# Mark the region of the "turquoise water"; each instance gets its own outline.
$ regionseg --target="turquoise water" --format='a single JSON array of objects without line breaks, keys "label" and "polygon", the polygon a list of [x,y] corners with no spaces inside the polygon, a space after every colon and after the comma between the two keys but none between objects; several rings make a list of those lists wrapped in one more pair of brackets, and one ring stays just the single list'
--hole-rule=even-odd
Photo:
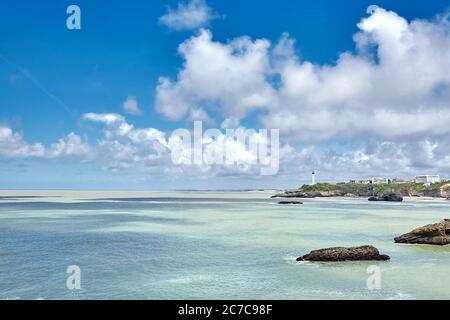
[{"label": "turquoise water", "polygon": [[[416,227],[450,217],[450,203],[443,201],[407,201],[403,203],[370,203],[363,199],[306,199],[303,206],[280,206],[264,192],[218,193],[182,193],[30,191],[0,191],[0,299],[294,299],[450,299],[450,247],[436,247],[417,245],[401,245],[393,243],[393,238]],[[296,257],[315,249],[333,246],[351,246],[371,244],[392,257],[390,262],[366,262],[328,263],[295,262]],[[81,270],[81,290],[69,290],[66,286],[66,270],[69,265],[78,265]],[[375,264],[381,268],[381,290],[367,290],[368,267]]]}]

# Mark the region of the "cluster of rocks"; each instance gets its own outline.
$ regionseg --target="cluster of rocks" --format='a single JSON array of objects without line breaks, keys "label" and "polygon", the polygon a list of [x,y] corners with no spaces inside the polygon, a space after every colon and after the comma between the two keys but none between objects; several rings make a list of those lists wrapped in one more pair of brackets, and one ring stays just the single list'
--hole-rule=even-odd
[{"label": "cluster of rocks", "polygon": [[[338,261],[386,261],[390,259],[389,255],[381,254],[377,248],[369,245],[355,247],[335,247],[311,251],[310,253],[297,258],[297,261],[321,261],[325,262]],[[342,191],[316,191],[306,192],[298,190],[294,191],[287,191],[276,194],[271,198],[317,198],[340,197],[362,197],[369,196],[369,201],[403,202],[403,196],[421,196],[440,197],[448,195],[448,189],[442,188],[439,190],[412,191],[404,190],[398,194],[392,193],[383,195],[373,196],[368,195],[367,192],[349,194]],[[446,245],[450,244],[450,219],[446,219],[438,223],[432,224],[417,228],[409,232],[394,239],[396,243],[417,244],[442,245]],[[288,201],[280,201],[279,204],[286,205],[298,205],[303,203],[299,201],[290,200]]]},{"label": "cluster of rocks", "polygon": [[[318,261],[322,262],[343,261],[386,261],[390,259],[389,255],[381,254],[376,247],[365,245],[367,246],[353,247],[336,247],[317,250],[312,251],[308,254],[297,258],[297,261]],[[394,239],[396,243],[417,244],[422,244],[437,245],[441,246],[450,244],[450,219],[446,219],[438,223],[432,224],[417,228],[409,232]]]},{"label": "cluster of rocks", "polygon": [[370,197],[368,201],[389,201],[400,202],[404,200],[401,194],[390,194],[378,196],[371,196],[370,192],[362,192],[348,193],[341,191],[313,191],[309,192],[297,191],[286,191],[274,195],[270,198],[320,198],[343,197]]}]

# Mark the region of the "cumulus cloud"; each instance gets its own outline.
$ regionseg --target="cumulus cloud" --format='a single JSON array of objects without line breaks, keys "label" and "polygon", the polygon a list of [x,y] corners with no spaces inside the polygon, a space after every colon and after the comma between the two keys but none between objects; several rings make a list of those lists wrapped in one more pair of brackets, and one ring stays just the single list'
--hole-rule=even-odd
[{"label": "cumulus cloud", "polygon": [[209,125],[215,124],[214,123],[214,119],[210,117],[206,111],[202,108],[192,108],[190,111],[188,118],[188,120],[192,122],[195,121],[201,121],[206,124]]},{"label": "cumulus cloud", "polygon": [[[165,172],[169,175],[182,175],[200,178],[212,177],[220,175],[225,176],[245,174],[259,174],[261,165],[269,166],[270,147],[259,162],[249,145],[250,138],[246,140],[236,139],[237,136],[247,134],[252,140],[268,146],[270,141],[264,140],[265,136],[253,130],[248,131],[243,127],[237,128],[236,137],[229,136],[217,129],[212,132],[201,129],[203,136],[200,142],[203,150],[201,163],[196,163],[194,156],[194,135],[192,130],[183,129],[185,133],[188,132],[190,139],[187,144],[177,135],[168,134],[154,128],[137,128],[116,114],[97,114],[91,113],[83,115],[83,118],[90,121],[101,121],[104,125],[103,136],[95,146],[97,157],[96,161],[105,169],[114,171],[131,170],[141,170],[159,173]],[[201,111],[197,110],[200,116],[204,116]]]},{"label": "cumulus cloud", "polygon": [[[261,165],[249,145],[249,140],[240,140],[232,136],[227,136],[225,132],[217,130],[206,134],[208,128],[201,129],[201,134],[205,134],[200,142],[203,151],[200,164],[194,161],[194,135],[192,130],[182,129],[190,135],[189,144],[185,144],[177,137],[154,128],[138,128],[128,122],[123,116],[113,113],[109,114],[87,113],[81,117],[86,121],[102,123],[102,135],[94,144],[89,144],[73,132],[61,138],[55,143],[47,145],[40,143],[30,143],[25,140],[23,134],[15,132],[10,128],[5,126],[0,126],[0,158],[15,159],[40,159],[55,160],[68,159],[94,162],[102,168],[111,171],[123,171],[142,172],[154,174],[179,175],[196,178],[211,178],[217,176],[231,176],[259,174]],[[260,132],[249,130],[248,135],[255,141],[267,144]],[[240,126],[237,130],[236,135],[242,135],[246,133],[246,128]],[[270,149],[263,157],[263,164],[267,165]],[[196,110],[202,118],[202,111]],[[184,161],[174,161],[178,158]]]},{"label": "cumulus cloud", "polygon": [[40,143],[30,144],[25,141],[22,133],[14,133],[10,127],[0,126],[0,155],[4,157],[43,157],[45,154],[45,149],[44,145]]},{"label": "cumulus cloud", "polygon": [[276,102],[276,92],[267,81],[266,74],[270,67],[268,50],[271,42],[264,40],[253,41],[247,37],[239,38],[225,44],[213,41],[211,31],[201,30],[198,35],[191,38],[180,45],[178,51],[185,61],[184,68],[179,72],[176,82],[162,76],[157,89],[156,108],[169,119],[176,120],[182,119],[189,110],[197,107],[197,105],[212,102],[213,108],[219,109],[223,114],[240,118],[253,110],[271,105]]},{"label": "cumulus cloud", "polygon": [[118,114],[110,113],[105,113],[101,114],[97,113],[87,113],[83,115],[83,119],[90,121],[103,123],[106,124],[110,125],[116,123],[123,123],[125,119],[124,117]]},{"label": "cumulus cloud", "polygon": [[132,168],[136,170],[160,165],[162,167],[166,163],[169,156],[167,152],[167,142],[165,137],[165,133],[153,128],[135,128],[134,125],[128,123],[124,117],[115,113],[107,114],[88,113],[83,115],[83,119],[91,121],[104,123],[103,137],[97,143],[95,147],[97,151],[97,161],[103,168],[115,171],[128,169]]},{"label": "cumulus cloud", "polygon": [[432,21],[416,20],[409,22],[395,13],[376,7],[370,16],[362,19],[358,26],[359,32],[354,35],[356,53],[343,52],[333,65],[321,65],[300,59],[295,53],[293,40],[286,33],[274,47],[265,39],[252,40],[246,36],[223,43],[214,41],[210,31],[203,30],[180,45],[179,52],[185,62],[176,79],[161,78],[156,97],[157,109],[170,119],[179,120],[193,108],[202,107],[221,111],[224,118],[243,119],[257,109],[262,111],[261,124],[266,127],[280,129],[282,136],[293,142],[326,142],[344,139],[374,138],[395,141],[415,137],[442,138],[450,133],[450,103],[450,24],[446,17],[438,17]]},{"label": "cumulus cloud", "polygon": [[167,9],[167,13],[159,18],[159,22],[167,26],[168,28],[179,31],[184,30],[190,30],[197,29],[202,27],[207,26],[212,19],[217,18],[217,14],[208,6],[205,0],[191,0],[186,3],[180,2],[175,10],[169,7]]},{"label": "cumulus cloud", "polygon": [[80,158],[86,160],[90,160],[94,158],[94,152],[91,146],[83,141],[79,136],[72,132],[63,138],[59,139],[57,143],[51,145],[51,146],[46,152],[46,157],[53,159],[62,158]]},{"label": "cumulus cloud", "polygon": [[42,158],[47,159],[72,158],[91,159],[93,151],[89,145],[83,141],[78,135],[71,133],[60,139],[58,142],[47,147],[42,143],[28,143],[24,138],[22,133],[15,133],[10,127],[0,126],[0,156],[7,158]]},{"label": "cumulus cloud", "polygon": [[362,20],[358,25],[360,32],[354,36],[358,50],[358,54],[342,53],[334,66],[319,66],[292,56],[286,61],[280,72],[281,84],[279,91],[280,104],[270,112],[264,120],[265,125],[279,127],[288,134],[295,135],[298,141],[328,141],[338,138],[365,136],[376,137],[380,139],[407,139],[411,137],[438,137],[449,133],[450,128],[446,124],[450,119],[450,108],[447,101],[450,96],[450,62],[446,57],[450,55],[450,27],[447,19],[438,19],[434,21],[415,20],[410,23],[393,12],[378,8],[371,16]]},{"label": "cumulus cloud", "polygon": [[42,143],[30,143],[25,140],[22,133],[13,132],[11,128],[4,126],[0,126],[0,158],[15,159],[45,159],[49,160],[70,159],[84,161],[93,161],[105,169],[114,171],[130,169],[137,170],[158,166],[158,170],[163,170],[165,166],[170,165],[170,155],[165,133],[153,128],[137,128],[126,122],[125,118],[117,114],[106,114],[88,113],[83,115],[83,120],[99,122],[104,125],[102,137],[94,144],[87,144],[81,137],[71,132],[54,143],[47,146]]},{"label": "cumulus cloud", "polygon": [[185,174],[194,174],[211,177],[218,176],[249,175],[275,175],[278,171],[279,167],[278,146],[279,141],[277,133],[264,131],[266,130],[257,131],[253,129],[248,129],[242,126],[233,130],[222,131],[216,128],[211,128],[203,131],[197,122],[194,127],[194,136],[190,132],[186,138],[186,130],[181,133],[177,132],[169,138],[169,146],[173,163],[181,166],[180,168],[185,170]]},{"label": "cumulus cloud", "polygon": [[370,178],[376,176],[395,177],[410,179],[419,174],[438,174],[445,178],[449,178],[450,162],[450,144],[425,139],[414,142],[371,141],[362,146],[353,148],[346,151],[334,151],[327,147],[326,152],[315,146],[309,147],[302,150],[293,150],[290,156],[284,159],[291,163],[296,162],[300,172],[307,172],[307,170],[316,170],[324,181],[347,181],[351,178]]},{"label": "cumulus cloud", "polygon": [[139,108],[137,99],[133,96],[129,96],[123,103],[123,108],[126,113],[133,115],[141,115],[142,113],[140,109]]}]

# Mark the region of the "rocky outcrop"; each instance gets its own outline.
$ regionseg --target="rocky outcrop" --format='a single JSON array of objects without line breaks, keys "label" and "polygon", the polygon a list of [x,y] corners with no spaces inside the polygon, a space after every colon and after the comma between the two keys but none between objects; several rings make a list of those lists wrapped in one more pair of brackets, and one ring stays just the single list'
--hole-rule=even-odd
[{"label": "rocky outcrop", "polygon": [[390,195],[378,196],[371,197],[367,200],[370,201],[382,201],[397,202],[401,202],[403,201],[403,197],[401,195],[393,194],[388,194]]},{"label": "rocky outcrop", "polygon": [[348,248],[344,247],[339,247],[329,248],[317,250],[312,251],[308,254],[298,258],[297,261],[320,261],[324,262],[341,261],[385,261],[390,259],[390,257],[379,253],[378,249],[372,246],[362,246],[358,247],[352,247]]},{"label": "rocky outcrop", "polygon": [[450,244],[450,219],[446,219],[436,224],[432,224],[421,227],[415,229],[410,232],[400,236],[394,239],[396,243],[421,244],[439,245],[441,246]]},{"label": "rocky outcrop", "polygon": [[[372,195],[372,191],[362,192],[356,192],[352,193],[341,191],[313,191],[309,192],[297,191],[284,191],[286,192],[279,193],[272,196],[271,198],[320,198],[343,197],[351,197],[355,198],[360,197],[368,197]],[[372,196],[370,201],[401,201],[404,199],[399,195],[393,194],[384,195],[373,197]],[[394,196],[401,198],[401,200],[394,200]],[[385,200],[385,196],[388,200]]]},{"label": "rocky outcrop", "polygon": [[281,193],[276,194],[271,198],[319,198],[324,197],[322,198],[335,197],[342,197],[346,195],[346,193],[345,192],[335,191],[315,191],[311,192],[293,191],[286,191]]},{"label": "rocky outcrop", "polygon": [[421,197],[442,198],[446,198],[450,197],[450,184],[445,184],[438,188],[419,190],[401,190],[401,194],[404,196],[415,197]]},{"label": "rocky outcrop", "polygon": [[342,184],[323,184],[314,189],[314,186],[305,186],[297,190],[286,191],[275,194],[272,198],[317,198],[340,197],[374,197],[372,201],[400,201],[398,200],[392,200],[376,199],[395,194],[400,197],[415,197],[446,198],[450,198],[450,183],[435,185],[426,188],[421,185],[418,185],[412,188],[409,184],[404,186],[394,184],[390,187],[385,185],[380,186],[375,184],[371,185],[348,184],[344,183]]},{"label": "rocky outcrop", "polygon": [[302,202],[298,201],[282,201],[278,202],[278,204],[283,205],[299,205],[303,204]]}]

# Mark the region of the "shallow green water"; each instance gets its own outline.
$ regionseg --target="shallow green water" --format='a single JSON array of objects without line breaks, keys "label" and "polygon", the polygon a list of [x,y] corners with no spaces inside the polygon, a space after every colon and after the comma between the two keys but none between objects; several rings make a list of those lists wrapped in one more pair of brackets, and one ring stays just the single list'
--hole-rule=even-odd
[{"label": "shallow green water", "polygon": [[[401,203],[370,203],[363,199],[306,199],[303,206],[280,206],[265,193],[147,193],[139,192],[18,192],[11,191],[0,193],[0,203],[0,299],[107,299],[304,299],[450,299],[450,246],[438,247],[394,244],[393,238],[416,227],[450,217],[450,202],[413,201]],[[391,257],[390,262],[296,263],[295,258],[314,249],[335,246],[351,246],[372,244]],[[77,264],[81,270],[81,290],[69,290],[66,286],[66,267]],[[375,264],[381,268],[381,290],[367,290],[368,267]],[[41,198],[14,198],[18,196],[45,196]]]}]

